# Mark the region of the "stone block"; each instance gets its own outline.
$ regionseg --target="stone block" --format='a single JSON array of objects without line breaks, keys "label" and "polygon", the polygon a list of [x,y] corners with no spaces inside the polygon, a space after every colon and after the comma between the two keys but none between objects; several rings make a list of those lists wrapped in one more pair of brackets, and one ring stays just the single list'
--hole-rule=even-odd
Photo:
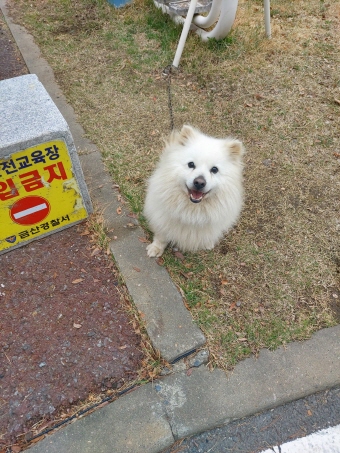
[{"label": "stone block", "polygon": [[0,237],[0,254],[68,227],[85,219],[92,210],[92,205],[71,133],[65,120],[36,75],[31,74],[0,81],[0,220],[1,224]]}]

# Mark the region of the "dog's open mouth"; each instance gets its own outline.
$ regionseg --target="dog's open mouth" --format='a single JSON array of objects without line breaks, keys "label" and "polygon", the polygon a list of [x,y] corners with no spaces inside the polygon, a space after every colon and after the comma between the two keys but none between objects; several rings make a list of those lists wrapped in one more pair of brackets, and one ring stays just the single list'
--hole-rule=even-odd
[{"label": "dog's open mouth", "polygon": [[197,203],[201,202],[204,197],[207,194],[205,193],[200,191],[194,190],[189,190],[189,195],[190,199],[193,203]]}]

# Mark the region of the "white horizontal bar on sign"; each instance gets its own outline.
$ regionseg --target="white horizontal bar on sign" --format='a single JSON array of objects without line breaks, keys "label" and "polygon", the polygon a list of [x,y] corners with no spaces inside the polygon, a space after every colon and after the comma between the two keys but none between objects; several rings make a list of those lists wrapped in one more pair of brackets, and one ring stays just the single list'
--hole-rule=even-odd
[{"label": "white horizontal bar on sign", "polygon": [[27,209],[14,214],[13,215],[14,218],[17,219],[21,218],[34,213],[42,210],[48,208],[48,207],[44,202],[43,204],[37,205],[33,207]]}]

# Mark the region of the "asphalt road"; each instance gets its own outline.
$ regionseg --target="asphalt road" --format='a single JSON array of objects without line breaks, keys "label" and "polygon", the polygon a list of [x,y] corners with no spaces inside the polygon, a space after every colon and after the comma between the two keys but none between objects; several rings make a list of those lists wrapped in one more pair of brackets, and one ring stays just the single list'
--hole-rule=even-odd
[{"label": "asphalt road", "polygon": [[[179,442],[163,453],[257,453],[281,445],[294,439],[304,437],[319,430],[340,424],[340,388],[334,388],[276,408],[266,412],[236,421],[226,426],[208,431]],[[310,450],[316,453],[321,450]],[[274,451],[281,451],[277,447]],[[337,451],[340,452],[340,444]],[[331,450],[323,450],[326,452]]]}]

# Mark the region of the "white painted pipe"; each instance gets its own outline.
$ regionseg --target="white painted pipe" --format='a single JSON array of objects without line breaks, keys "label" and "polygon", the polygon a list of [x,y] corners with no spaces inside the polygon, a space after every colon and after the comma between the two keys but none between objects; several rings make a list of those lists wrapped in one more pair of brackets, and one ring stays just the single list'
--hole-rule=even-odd
[{"label": "white painted pipe", "polygon": [[222,0],[213,0],[212,5],[208,15],[206,16],[198,15],[194,17],[193,21],[196,26],[203,28],[208,28],[212,26],[217,20],[221,12]]},{"label": "white painted pipe", "polygon": [[184,47],[190,27],[195,12],[197,1],[198,0],[191,0],[191,1],[187,15],[185,20],[180,39],[176,52],[173,62],[173,66],[177,68],[179,64]]},{"label": "white painted pipe", "polygon": [[[181,57],[190,28],[191,24],[196,28],[196,32],[205,42],[210,38],[214,38],[218,40],[225,38],[231,29],[235,19],[238,4],[238,0],[213,0],[210,12],[207,16],[198,15],[194,16],[197,3],[197,0],[191,0],[188,12],[185,19],[171,12],[167,6],[158,2],[157,0],[153,0],[155,5],[164,12],[169,14],[175,22],[184,24],[180,39],[173,62],[173,66],[178,68]],[[267,37],[271,38],[270,9],[270,0],[264,0],[264,9],[265,29]],[[212,30],[207,31],[203,28],[208,28],[216,24]]]},{"label": "white painted pipe", "polygon": [[223,0],[220,15],[218,21],[215,26],[211,31],[207,31],[200,29],[197,30],[197,34],[201,37],[203,41],[207,41],[210,38],[214,38],[218,40],[223,39],[229,32],[235,20],[238,3],[238,0]]},{"label": "white painted pipe", "polygon": [[271,36],[271,32],[270,13],[270,0],[264,0],[264,9],[265,25],[265,29],[266,35],[269,39]]}]

